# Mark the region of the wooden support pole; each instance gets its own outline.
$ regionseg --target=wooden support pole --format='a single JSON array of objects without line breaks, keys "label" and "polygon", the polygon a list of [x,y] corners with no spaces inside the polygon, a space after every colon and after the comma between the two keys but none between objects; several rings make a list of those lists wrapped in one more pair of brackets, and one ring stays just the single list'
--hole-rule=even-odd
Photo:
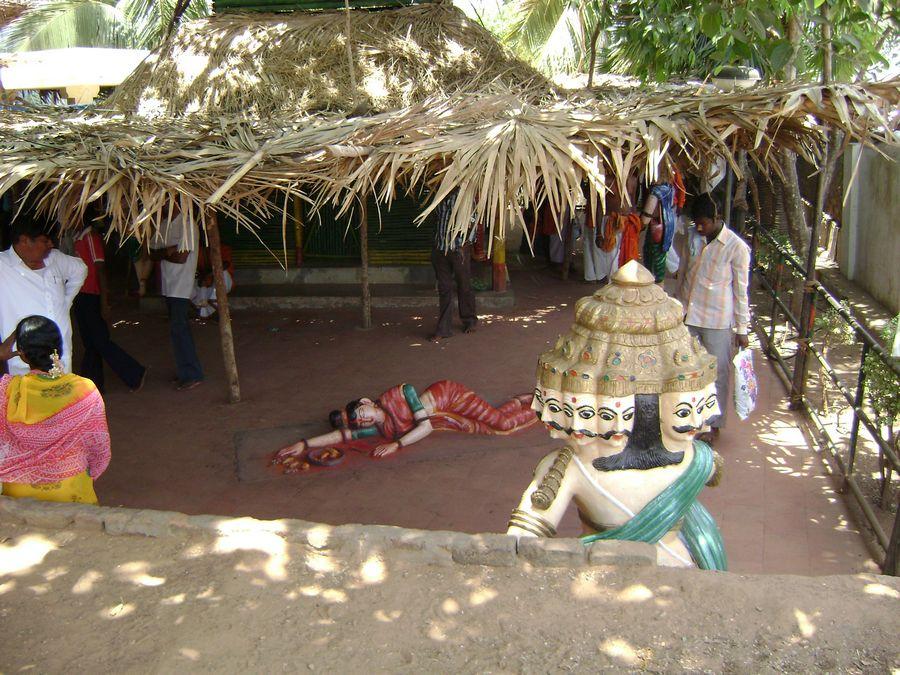
[{"label": "wooden support pole", "polygon": [[493,243],[492,252],[492,290],[496,292],[505,292],[507,288],[506,246],[505,239],[495,238]]},{"label": "wooden support pole", "polygon": [[563,217],[569,221],[561,226],[560,231],[564,236],[564,260],[562,265],[561,276],[563,280],[568,280],[571,266],[574,247],[574,229],[571,223],[571,219],[568,208],[564,208],[562,212]]},{"label": "wooden support pole", "polygon": [[303,223],[302,200],[298,197],[294,195],[293,202],[293,212],[295,231],[295,263],[297,267],[301,267],[303,263],[304,233]]},{"label": "wooden support pole", "polygon": [[240,401],[240,388],[234,347],[231,318],[224,276],[224,271],[221,252],[221,243],[216,212],[211,210],[207,218],[207,234],[213,270],[219,316],[219,328],[221,344],[226,376],[229,389],[229,402],[236,403]]},{"label": "wooden support pole", "polygon": [[367,206],[364,201],[361,206],[360,217],[360,238],[361,260],[361,271],[360,276],[362,295],[362,310],[363,314],[362,329],[367,330],[371,329],[372,325],[372,319],[371,296],[369,282],[368,235],[367,214]]}]

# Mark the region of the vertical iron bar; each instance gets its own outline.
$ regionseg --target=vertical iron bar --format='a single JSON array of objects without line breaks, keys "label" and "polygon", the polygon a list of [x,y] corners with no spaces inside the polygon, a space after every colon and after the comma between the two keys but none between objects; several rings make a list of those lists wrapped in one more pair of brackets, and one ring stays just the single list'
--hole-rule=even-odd
[{"label": "vertical iron bar", "polygon": [[778,306],[777,299],[778,292],[780,291],[783,266],[780,253],[776,251],[779,257],[779,262],[776,266],[775,271],[775,281],[772,292],[772,304],[770,325],[769,334],[769,351],[775,350],[775,328],[777,317]]},{"label": "vertical iron bar", "polygon": [[900,576],[900,497],[898,497],[898,507],[896,512],[890,540],[889,544],[886,550],[885,560],[882,570],[884,574],[894,576]]},{"label": "vertical iron bar", "polygon": [[803,300],[799,322],[800,330],[792,380],[791,403],[790,407],[794,410],[798,408],[805,393],[807,376],[808,350],[813,331],[815,296],[816,266],[820,225],[823,215],[828,183],[827,161],[831,148],[831,132],[826,130],[823,156],[826,160],[826,165],[820,168],[818,177],[816,202],[811,224],[806,266],[806,278],[803,290]]},{"label": "vertical iron bar", "polygon": [[858,436],[860,420],[857,411],[861,406],[863,401],[865,382],[864,366],[869,347],[867,343],[863,340],[862,352],[856,392],[854,400],[853,421],[848,447],[849,451],[847,466],[847,477],[853,472],[858,440]]}]

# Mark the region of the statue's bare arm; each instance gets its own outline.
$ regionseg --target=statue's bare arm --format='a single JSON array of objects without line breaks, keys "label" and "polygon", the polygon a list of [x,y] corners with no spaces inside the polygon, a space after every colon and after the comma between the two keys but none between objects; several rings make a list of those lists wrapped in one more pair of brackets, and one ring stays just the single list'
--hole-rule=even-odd
[{"label": "statue's bare arm", "polygon": [[277,463],[291,457],[299,457],[309,448],[326,447],[330,445],[338,444],[345,440],[342,430],[336,429],[334,431],[307,439],[303,439],[293,444],[287,446],[279,450],[274,458],[274,462]]},{"label": "statue's bare arm", "polygon": [[417,424],[408,432],[395,441],[379,445],[375,449],[372,453],[373,457],[379,458],[387,456],[396,452],[401,448],[417,442],[423,439],[432,433],[433,427],[426,415],[423,419],[417,421]]},{"label": "statue's bare arm", "polygon": [[525,491],[519,504],[510,518],[507,534],[519,537],[555,537],[557,527],[562,519],[575,493],[576,487],[576,472],[568,469],[568,461],[563,454],[566,450],[550,453],[539,463],[535,471],[534,478]]}]

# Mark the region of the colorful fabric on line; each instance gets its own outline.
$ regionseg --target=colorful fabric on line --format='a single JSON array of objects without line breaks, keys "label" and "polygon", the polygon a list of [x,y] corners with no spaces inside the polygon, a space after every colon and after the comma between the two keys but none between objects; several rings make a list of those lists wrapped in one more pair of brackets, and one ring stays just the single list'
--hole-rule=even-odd
[{"label": "colorful fabric on line", "polygon": [[662,248],[662,244],[653,242],[649,232],[645,239],[643,253],[643,263],[646,268],[654,274],[655,282],[660,283],[665,279],[667,254]]},{"label": "colorful fabric on line", "polygon": [[71,374],[55,379],[33,373],[23,376],[5,376],[0,379],[0,400],[4,405],[6,413],[0,422],[0,482],[35,484],[55,483],[87,471],[92,479],[99,477],[106,469],[110,460],[110,442],[103,399],[91,381]]},{"label": "colorful fabric on line", "polygon": [[673,185],[675,190],[674,195],[674,205],[679,212],[683,209],[686,202],[686,196],[687,192],[684,183],[682,175],[678,169],[674,169],[673,174]]},{"label": "colorful fabric on line", "polygon": [[676,216],[674,199],[675,197],[675,190],[671,184],[667,183],[657,184],[652,186],[650,192],[657,197],[659,211],[663,228],[663,235],[661,243],[661,250],[663,254],[667,253],[672,243],[675,231],[676,224]]},{"label": "colorful fabric on line", "polygon": [[619,217],[619,223],[622,233],[619,257],[619,267],[621,267],[631,260],[636,260],[639,256],[639,237],[642,226],[640,216],[636,213],[630,213]]},{"label": "colorful fabric on line", "polygon": [[[434,411],[429,417],[434,429],[483,434],[504,434],[516,432],[529,426],[538,420],[534,412],[518,398],[508,401],[498,408],[493,407],[462,384],[444,379],[429,386],[424,393],[429,394],[434,402]],[[414,412],[410,407],[403,390],[406,385],[399,385],[379,396],[378,403],[386,414],[386,419],[380,430],[384,438],[396,440],[411,430],[415,425]]]},{"label": "colorful fabric on line", "polygon": [[609,215],[601,219],[601,227],[596,230],[596,243],[599,248],[606,252],[610,252],[614,250],[618,242],[618,233],[621,228],[621,216],[617,213],[610,213]]}]

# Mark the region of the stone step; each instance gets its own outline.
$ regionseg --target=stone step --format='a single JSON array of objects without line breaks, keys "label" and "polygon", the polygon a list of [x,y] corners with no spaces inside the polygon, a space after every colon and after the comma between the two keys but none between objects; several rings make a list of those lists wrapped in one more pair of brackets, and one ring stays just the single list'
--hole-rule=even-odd
[{"label": "stone step", "polygon": [[[307,284],[285,283],[281,284],[263,284],[236,286],[229,298],[231,308],[236,311],[251,310],[286,309],[361,308],[361,292],[358,284]],[[371,286],[372,307],[378,309],[403,308],[421,308],[438,307],[438,295],[433,285],[395,284],[376,284]],[[511,288],[504,292],[484,291],[476,292],[476,305],[479,311],[511,309],[515,303],[515,297]],[[158,296],[147,296],[140,300],[140,310],[148,312],[165,312],[164,299]]]},{"label": "stone step", "polygon": [[[341,267],[337,266],[305,266],[286,270],[278,268],[240,268],[235,271],[235,281],[238,286],[261,284],[338,284],[358,285],[361,280],[361,268],[356,266]],[[369,280],[371,284],[420,284],[427,285],[435,283],[435,275],[432,266],[373,266],[369,268]]]}]

